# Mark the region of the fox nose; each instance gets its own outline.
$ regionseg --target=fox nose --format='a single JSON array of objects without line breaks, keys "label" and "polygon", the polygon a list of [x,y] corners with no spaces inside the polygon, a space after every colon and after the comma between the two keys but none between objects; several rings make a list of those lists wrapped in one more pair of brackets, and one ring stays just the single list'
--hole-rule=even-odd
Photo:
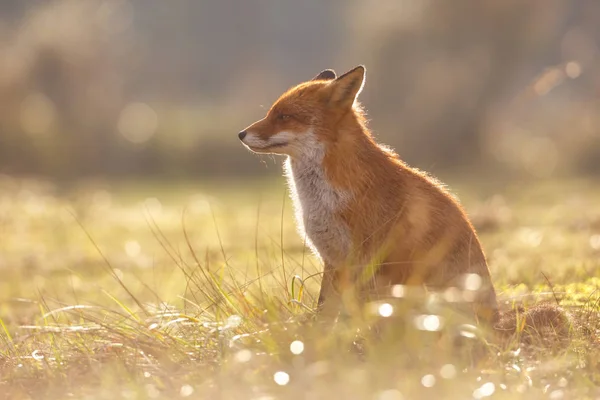
[{"label": "fox nose", "polygon": [[244,138],[247,134],[247,132],[245,131],[241,131],[238,135],[239,139],[241,140],[245,139]]}]

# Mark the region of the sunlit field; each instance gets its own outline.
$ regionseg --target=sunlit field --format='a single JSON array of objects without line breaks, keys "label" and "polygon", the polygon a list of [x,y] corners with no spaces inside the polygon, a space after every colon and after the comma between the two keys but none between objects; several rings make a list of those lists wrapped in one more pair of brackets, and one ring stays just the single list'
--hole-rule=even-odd
[{"label": "sunlit field", "polygon": [[565,311],[565,332],[532,332],[517,315],[517,333],[503,342],[453,320],[449,305],[439,296],[419,297],[399,289],[396,298],[369,306],[364,318],[341,318],[336,325],[323,326],[311,318],[320,283],[320,266],[296,232],[291,205],[281,178],[275,181],[205,182],[89,182],[84,185],[59,185],[4,176],[0,182],[0,399],[172,399],[176,398],[273,399],[461,399],[476,398],[579,399],[600,398],[600,352],[598,310],[600,278],[600,191],[594,181],[580,180],[505,184],[495,181],[447,181],[459,197],[478,229],[503,306],[507,311],[522,303],[526,309],[541,302],[559,303]]}]

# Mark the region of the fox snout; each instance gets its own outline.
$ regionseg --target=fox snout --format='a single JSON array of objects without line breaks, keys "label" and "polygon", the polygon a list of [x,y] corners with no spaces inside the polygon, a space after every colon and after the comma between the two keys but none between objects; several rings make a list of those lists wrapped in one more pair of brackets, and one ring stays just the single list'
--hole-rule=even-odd
[{"label": "fox snout", "polygon": [[254,152],[261,152],[261,149],[267,147],[267,141],[261,135],[257,134],[256,129],[251,131],[252,125],[243,130],[238,133],[238,137],[241,142],[249,149]]},{"label": "fox snout", "polygon": [[292,132],[280,131],[276,131],[267,123],[266,118],[250,126],[238,133],[238,137],[247,148],[254,152],[259,153],[286,154],[285,148],[294,140]]},{"label": "fox snout", "polygon": [[262,135],[259,130],[250,126],[238,133],[238,137],[243,144],[250,150],[254,152],[263,152],[269,147],[270,143],[270,137]]}]

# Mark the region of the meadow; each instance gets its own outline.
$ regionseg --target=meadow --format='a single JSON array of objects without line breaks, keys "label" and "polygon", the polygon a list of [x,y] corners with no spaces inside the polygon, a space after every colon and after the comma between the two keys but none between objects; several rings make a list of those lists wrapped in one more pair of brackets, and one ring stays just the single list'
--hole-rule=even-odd
[{"label": "meadow", "polygon": [[[443,304],[430,299],[412,301],[408,295],[389,303],[375,304],[369,320],[341,320],[337,325],[324,327],[310,321],[320,282],[320,265],[296,232],[291,205],[282,178],[262,181],[209,182],[87,181],[77,184],[57,184],[38,180],[0,176],[0,399],[279,399],[464,399],[468,398],[587,399],[599,398],[600,322],[598,318],[600,277],[600,190],[593,180],[514,181],[446,179],[477,227],[503,307],[509,309],[516,304],[559,303],[570,316],[569,338],[553,341],[552,332],[529,339],[524,334],[502,343],[449,321]],[[391,331],[381,337],[373,334],[370,326],[384,320],[393,322]]]}]

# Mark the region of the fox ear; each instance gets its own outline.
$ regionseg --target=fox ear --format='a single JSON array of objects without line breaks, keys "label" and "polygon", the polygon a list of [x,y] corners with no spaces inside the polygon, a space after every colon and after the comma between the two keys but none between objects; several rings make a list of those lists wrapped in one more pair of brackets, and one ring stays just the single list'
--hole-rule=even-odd
[{"label": "fox ear", "polygon": [[327,81],[336,79],[336,74],[334,70],[330,69],[326,69],[321,72],[311,80],[315,81],[320,80],[325,80]]},{"label": "fox ear", "polygon": [[366,68],[362,65],[360,65],[342,75],[334,80],[328,85],[331,96],[329,102],[342,106],[346,105],[351,107],[363,88],[366,74]]}]

